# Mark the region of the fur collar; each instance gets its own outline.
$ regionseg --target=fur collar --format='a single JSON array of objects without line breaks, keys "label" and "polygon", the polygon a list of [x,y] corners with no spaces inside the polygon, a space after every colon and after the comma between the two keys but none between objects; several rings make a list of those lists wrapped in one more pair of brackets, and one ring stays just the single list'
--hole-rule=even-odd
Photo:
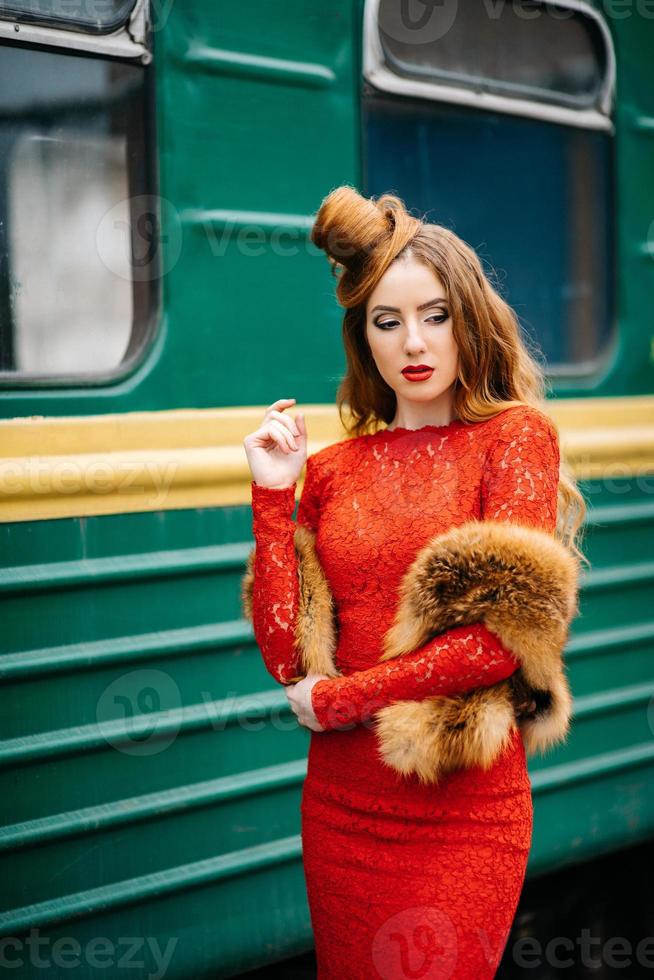
[{"label": "fur collar", "polygon": [[[506,746],[516,725],[520,728],[527,754],[542,752],[566,738],[572,713],[572,699],[563,664],[563,653],[571,621],[578,612],[578,561],[572,552],[549,533],[538,528],[499,521],[472,520],[432,538],[416,556],[403,578],[394,622],[383,639],[381,662],[411,652],[434,636],[456,626],[483,622],[519,660],[521,666],[510,679],[457,696],[398,701],[379,710],[373,720],[382,759],[401,774],[416,774],[421,781],[436,783],[442,774],[473,764],[487,769]],[[334,659],[338,630],[334,602],[316,551],[314,532],[298,524],[294,537],[300,592],[294,640],[304,672],[295,681],[311,672],[339,676]],[[242,581],[242,608],[247,619],[252,621],[253,548]],[[518,712],[516,705],[534,700],[537,710],[532,714]]]}]

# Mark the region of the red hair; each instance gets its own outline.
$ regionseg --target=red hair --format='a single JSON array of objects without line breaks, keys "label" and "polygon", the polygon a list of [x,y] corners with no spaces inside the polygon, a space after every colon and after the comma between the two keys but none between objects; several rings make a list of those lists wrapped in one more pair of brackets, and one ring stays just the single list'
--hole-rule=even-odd
[{"label": "red hair", "polygon": [[[356,436],[376,429],[393,419],[396,409],[396,394],[381,376],[375,364],[366,336],[366,311],[368,299],[393,261],[413,258],[434,271],[445,287],[451,315],[453,335],[459,351],[459,376],[454,387],[453,411],[462,421],[482,421],[515,404],[531,405],[547,415],[557,429],[547,409],[544,370],[536,359],[538,350],[529,351],[515,314],[488,279],[476,252],[451,230],[411,215],[400,198],[390,194],[368,199],[346,184],[333,190],[321,203],[311,234],[311,241],[325,252],[338,282],[335,295],[344,308],[343,337],[347,368],[336,395],[340,420],[347,434]],[[582,559],[577,542],[587,507],[573,477],[562,458],[559,487],[559,534]]]}]

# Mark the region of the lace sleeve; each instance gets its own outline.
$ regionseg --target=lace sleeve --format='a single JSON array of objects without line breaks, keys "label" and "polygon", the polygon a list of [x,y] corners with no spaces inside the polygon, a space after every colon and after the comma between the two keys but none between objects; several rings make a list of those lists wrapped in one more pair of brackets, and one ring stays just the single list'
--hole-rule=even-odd
[{"label": "lace sleeve", "polygon": [[[255,540],[254,579],[252,594],[252,617],[254,634],[268,672],[279,682],[284,684],[299,673],[298,655],[294,645],[294,629],[299,600],[299,588],[296,557],[293,539],[296,525],[292,518],[295,502],[296,483],[287,488],[277,489],[262,487],[251,481],[253,535]],[[313,457],[308,457],[304,482],[298,507],[297,522],[316,531],[319,513],[319,489]]]},{"label": "lace sleeve", "polygon": [[543,413],[530,407],[521,407],[507,413],[508,417],[500,426],[492,447],[487,456],[482,483],[482,514],[485,519],[504,520],[537,527],[554,533],[557,522],[557,505],[560,459],[560,452],[557,434],[553,424]]},{"label": "lace sleeve", "polygon": [[[478,687],[490,686],[510,676],[521,664],[483,622],[450,630],[434,638],[413,652],[345,677],[324,679],[313,686],[311,696],[313,709],[320,726],[327,730],[365,721],[381,708],[399,699],[421,700],[427,697],[460,694]],[[512,521],[555,531],[559,466],[559,446],[554,426],[543,413],[527,406],[510,410],[500,426],[486,459],[482,483],[482,518]]]},{"label": "lace sleeve", "polygon": [[490,686],[508,677],[519,667],[519,662],[483,623],[451,629],[429,641],[415,651],[346,676],[319,680],[311,690],[312,708],[321,727],[327,730],[364,722],[380,709],[396,700],[421,700],[427,697],[460,694],[479,687]]}]

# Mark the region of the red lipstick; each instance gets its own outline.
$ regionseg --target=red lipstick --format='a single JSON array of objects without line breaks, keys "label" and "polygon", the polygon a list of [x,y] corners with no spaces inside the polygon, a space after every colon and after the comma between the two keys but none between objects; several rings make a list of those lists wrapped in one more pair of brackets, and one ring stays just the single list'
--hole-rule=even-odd
[{"label": "red lipstick", "polygon": [[402,370],[402,373],[406,379],[413,382],[424,381],[431,377],[434,369],[427,365],[422,364],[418,365],[409,365]]}]

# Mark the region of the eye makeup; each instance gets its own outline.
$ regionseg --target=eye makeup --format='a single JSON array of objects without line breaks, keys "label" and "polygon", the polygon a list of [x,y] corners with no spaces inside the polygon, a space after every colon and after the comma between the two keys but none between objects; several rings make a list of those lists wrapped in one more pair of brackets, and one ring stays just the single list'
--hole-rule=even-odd
[{"label": "eye makeup", "polygon": [[[373,324],[381,329],[392,329],[394,325],[400,321],[394,320],[390,320],[382,321],[380,317],[378,317],[373,320]],[[446,310],[441,314],[433,314],[426,318],[428,320],[432,320],[438,323],[442,323],[449,319],[449,314]]]}]

